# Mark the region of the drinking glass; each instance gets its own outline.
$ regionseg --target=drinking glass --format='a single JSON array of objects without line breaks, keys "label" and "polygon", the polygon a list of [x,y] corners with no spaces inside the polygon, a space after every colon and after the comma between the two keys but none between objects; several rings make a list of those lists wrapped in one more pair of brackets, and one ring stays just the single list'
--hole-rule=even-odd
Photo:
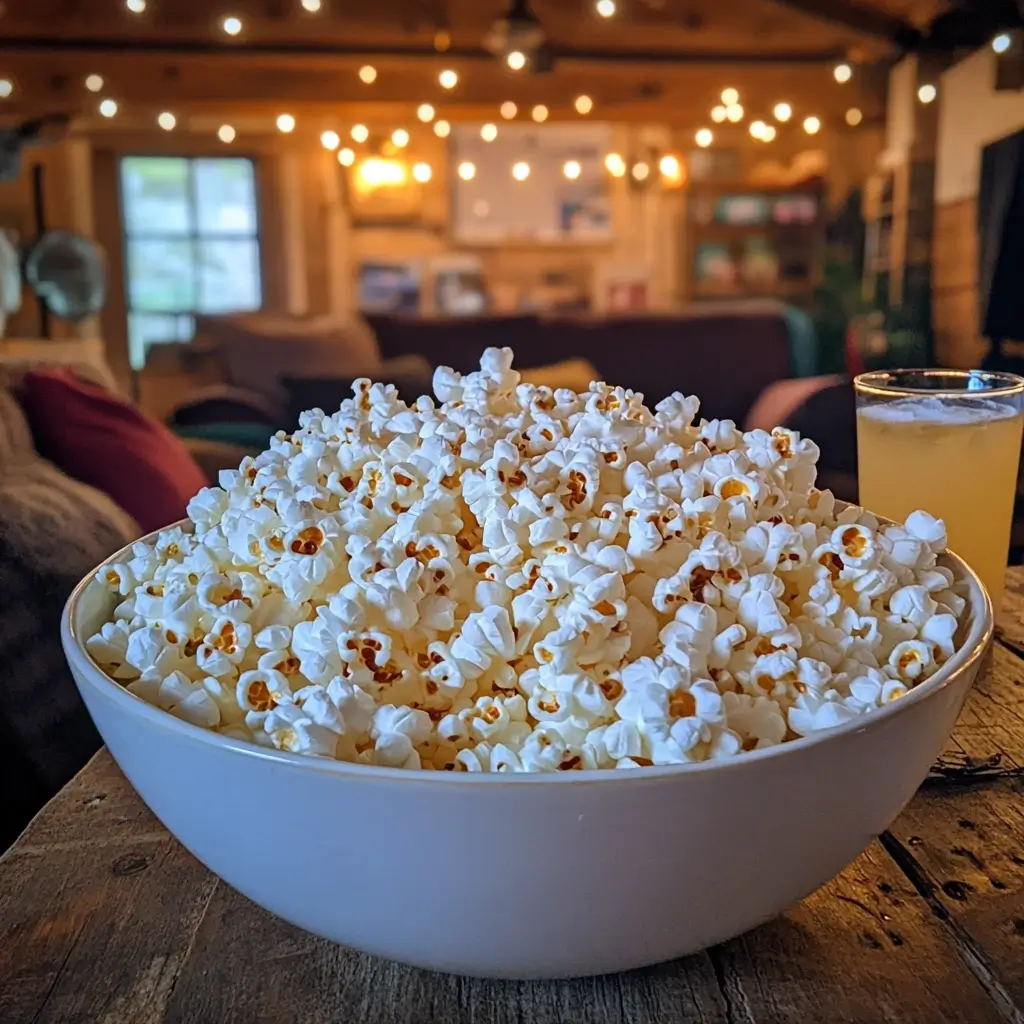
[{"label": "drinking glass", "polygon": [[949,545],[980,575],[998,611],[1001,602],[1012,521],[1024,417],[1024,378],[1004,373],[950,370],[894,370],[865,373],[855,377],[860,504],[875,513],[900,522],[920,508],[945,521]]}]

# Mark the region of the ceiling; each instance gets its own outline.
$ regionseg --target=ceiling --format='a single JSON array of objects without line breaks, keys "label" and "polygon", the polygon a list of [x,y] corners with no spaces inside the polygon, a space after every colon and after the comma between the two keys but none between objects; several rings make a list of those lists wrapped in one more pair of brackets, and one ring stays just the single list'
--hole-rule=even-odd
[{"label": "ceiling", "polygon": [[[881,117],[884,109],[884,64],[947,6],[940,0],[615,0],[617,11],[610,19],[597,16],[594,0],[533,0],[531,7],[543,28],[554,67],[550,72],[512,71],[482,45],[491,24],[508,10],[510,0],[323,0],[315,13],[316,0],[144,0],[146,10],[133,14],[124,0],[0,0],[0,76],[14,83],[10,97],[0,100],[0,122],[51,112],[93,117],[99,97],[84,89],[85,76],[98,73],[124,113],[147,114],[170,104],[196,112],[342,110],[374,103],[389,111],[429,101],[450,120],[487,118],[505,101],[514,100],[524,111],[537,102],[549,106],[552,118],[574,117],[573,98],[584,92],[596,101],[592,117],[615,120],[658,120],[683,127],[704,124],[723,87],[736,86],[751,113],[783,99],[832,123],[853,105],[864,111],[864,124]],[[856,70],[850,82],[839,85],[832,76],[835,63],[849,60]],[[447,67],[460,73],[457,88],[447,91],[438,84],[438,73]],[[237,15],[243,27],[236,37],[224,33],[223,18]],[[357,69],[371,61],[378,74],[372,85],[360,80]]]}]

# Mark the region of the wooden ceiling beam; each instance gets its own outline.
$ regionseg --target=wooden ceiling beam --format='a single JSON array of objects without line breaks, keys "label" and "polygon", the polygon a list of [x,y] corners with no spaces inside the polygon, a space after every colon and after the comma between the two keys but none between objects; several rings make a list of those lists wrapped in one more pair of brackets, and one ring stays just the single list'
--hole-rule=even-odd
[{"label": "wooden ceiling beam", "polygon": [[853,31],[859,34],[888,41],[903,48],[911,48],[921,40],[921,33],[914,25],[878,6],[870,6],[857,0],[770,0],[771,3],[807,14],[818,19]]}]

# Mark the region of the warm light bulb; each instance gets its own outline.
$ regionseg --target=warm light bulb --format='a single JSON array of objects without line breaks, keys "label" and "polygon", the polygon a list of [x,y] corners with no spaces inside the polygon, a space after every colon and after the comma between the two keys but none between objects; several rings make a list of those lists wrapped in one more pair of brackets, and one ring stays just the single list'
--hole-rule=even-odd
[{"label": "warm light bulb", "polygon": [[780,102],[775,105],[773,112],[775,119],[780,122],[784,123],[789,121],[792,115],[792,108],[790,104],[785,102]]},{"label": "warm light bulb", "polygon": [[667,154],[660,159],[659,164],[659,169],[661,174],[666,178],[673,181],[677,181],[681,178],[682,172],[680,161],[675,155]]},{"label": "warm light bulb", "polygon": [[998,54],[1004,53],[1010,48],[1012,41],[1010,35],[1006,33],[1000,33],[994,37],[991,44],[994,51]]},{"label": "warm light bulb", "polygon": [[727,107],[738,103],[739,99],[739,93],[737,89],[729,87],[723,90],[720,95],[721,101]]},{"label": "warm light bulb", "polygon": [[232,143],[236,137],[236,131],[230,124],[224,124],[218,130],[217,135],[221,142],[228,144]]},{"label": "warm light bulb", "polygon": [[365,125],[361,124],[355,124],[350,131],[351,138],[358,143],[365,143],[369,136],[369,131]]},{"label": "warm light bulb", "polygon": [[605,157],[604,165],[608,172],[615,177],[622,177],[626,171],[626,164],[620,154],[612,152]]},{"label": "warm light bulb", "polygon": [[845,118],[847,124],[851,126],[856,126],[860,124],[863,118],[862,112],[857,108],[851,108],[846,111]]},{"label": "warm light bulb", "polygon": [[749,128],[749,132],[752,137],[759,140],[762,136],[767,124],[760,120],[755,120],[750,123]]},{"label": "warm light bulb", "polygon": [[497,138],[498,132],[497,126],[492,123],[487,123],[482,126],[480,130],[480,138],[487,142],[492,142]]},{"label": "warm light bulb", "polygon": [[419,106],[417,110],[417,117],[421,122],[428,123],[433,120],[435,114],[435,110],[434,106],[428,103],[424,103]]},{"label": "warm light bulb", "polygon": [[524,161],[519,161],[513,165],[512,174],[515,180],[522,182],[528,178],[530,173],[530,167],[528,163]]},{"label": "warm light bulb", "polygon": [[500,114],[503,119],[510,120],[515,118],[517,114],[517,105],[511,101],[506,101],[501,104],[500,110]]},{"label": "warm light bulb", "polygon": [[594,105],[592,100],[588,95],[584,94],[577,97],[574,103],[575,108],[578,113],[582,115],[588,115],[592,110]]},{"label": "warm light bulb", "polygon": [[391,136],[391,140],[394,145],[399,148],[403,148],[408,145],[410,138],[409,133],[405,129],[399,128],[394,131]]},{"label": "warm light bulb", "polygon": [[595,7],[596,13],[603,18],[611,18],[616,12],[616,5],[614,0],[597,0]]},{"label": "warm light bulb", "polygon": [[418,162],[414,164],[412,171],[414,179],[418,182],[425,183],[431,179],[432,173],[430,165],[425,162]]},{"label": "warm light bulb", "polygon": [[833,74],[835,81],[841,84],[849,81],[852,76],[852,69],[849,64],[841,63],[835,66],[833,70]]},{"label": "warm light bulb", "polygon": [[920,86],[917,93],[918,98],[920,102],[926,104],[930,103],[936,98],[937,92],[936,87],[932,84],[928,83]]},{"label": "warm light bulb", "polygon": [[110,118],[114,117],[118,111],[118,103],[113,99],[108,98],[101,101],[99,105],[99,112],[103,117]]},{"label": "warm light bulb", "polygon": [[296,125],[296,121],[293,115],[286,113],[279,115],[276,121],[277,128],[283,133],[291,133],[294,129]]},{"label": "warm light bulb", "polygon": [[158,115],[157,122],[160,128],[166,131],[170,131],[174,129],[176,125],[176,118],[173,113],[164,111]]},{"label": "warm light bulb", "polygon": [[506,62],[509,68],[515,71],[523,70],[527,62],[525,54],[517,50],[511,50],[506,57]]},{"label": "warm light bulb", "polygon": [[580,163],[576,160],[568,160],[563,166],[563,174],[567,179],[574,180],[579,178],[582,169]]},{"label": "warm light bulb", "polygon": [[102,90],[104,83],[104,79],[99,74],[89,74],[86,78],[84,83],[87,90],[95,93]]},{"label": "warm light bulb", "polygon": [[236,36],[242,31],[242,22],[238,17],[234,16],[224,17],[222,27],[225,33],[232,36]]},{"label": "warm light bulb", "polygon": [[803,120],[803,129],[808,134],[815,134],[821,129],[821,123],[820,119],[814,116],[809,116]]},{"label": "warm light bulb", "polygon": [[454,70],[446,69],[439,74],[439,82],[442,87],[446,89],[452,89],[458,84],[458,75]]},{"label": "warm light bulb", "polygon": [[337,149],[340,144],[340,136],[335,130],[325,130],[320,137],[321,144],[324,148],[332,151]]},{"label": "warm light bulb", "polygon": [[358,74],[361,81],[366,84],[371,84],[377,79],[377,70],[371,65],[364,65],[359,70]]},{"label": "warm light bulb", "polygon": [[761,135],[761,141],[766,142],[771,142],[776,137],[777,131],[774,126],[766,124]]},{"label": "warm light bulb", "polygon": [[442,119],[435,122],[433,130],[436,136],[440,138],[445,138],[449,136],[451,129],[451,127],[448,121]]},{"label": "warm light bulb", "polygon": [[702,128],[696,132],[695,137],[696,144],[702,148],[706,148],[710,146],[713,140],[713,134],[711,130],[706,128]]},{"label": "warm light bulb", "polygon": [[711,117],[714,122],[721,123],[727,119],[727,108],[723,105],[716,105],[711,112]]},{"label": "warm light bulb", "polygon": [[350,147],[343,147],[338,151],[337,158],[340,165],[347,167],[351,167],[355,161],[355,153]]},{"label": "warm light bulb", "polygon": [[542,104],[538,104],[533,107],[531,114],[533,120],[539,123],[546,121],[549,115],[548,107]]},{"label": "warm light bulb", "polygon": [[321,9],[321,0],[301,0],[302,7],[307,11],[311,13],[318,13]]},{"label": "warm light bulb", "polygon": [[728,106],[727,109],[727,120],[732,123],[737,123],[743,119],[744,113],[744,109],[740,104],[736,103]]},{"label": "warm light bulb", "polygon": [[140,14],[144,12],[146,8],[146,0],[125,0],[125,6],[131,13]]},{"label": "warm light bulb", "polygon": [[469,161],[463,161],[458,165],[457,172],[461,180],[466,181],[470,181],[475,177],[476,171],[475,165]]},{"label": "warm light bulb", "polygon": [[8,79],[0,79],[0,99],[8,98],[13,93],[13,83]]},{"label": "warm light bulb", "polygon": [[639,161],[634,164],[631,173],[635,180],[639,181],[643,181],[647,179],[650,173],[650,167],[645,161]]}]

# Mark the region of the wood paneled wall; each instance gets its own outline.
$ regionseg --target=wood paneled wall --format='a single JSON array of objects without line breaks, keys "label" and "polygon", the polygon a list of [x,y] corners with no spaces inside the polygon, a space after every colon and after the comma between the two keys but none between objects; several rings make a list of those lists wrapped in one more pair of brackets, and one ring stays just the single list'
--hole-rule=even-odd
[{"label": "wood paneled wall", "polygon": [[933,245],[933,318],[937,359],[942,365],[967,368],[979,365],[987,349],[987,343],[981,338],[978,312],[976,198],[970,197],[951,203],[937,206],[935,210]]}]

